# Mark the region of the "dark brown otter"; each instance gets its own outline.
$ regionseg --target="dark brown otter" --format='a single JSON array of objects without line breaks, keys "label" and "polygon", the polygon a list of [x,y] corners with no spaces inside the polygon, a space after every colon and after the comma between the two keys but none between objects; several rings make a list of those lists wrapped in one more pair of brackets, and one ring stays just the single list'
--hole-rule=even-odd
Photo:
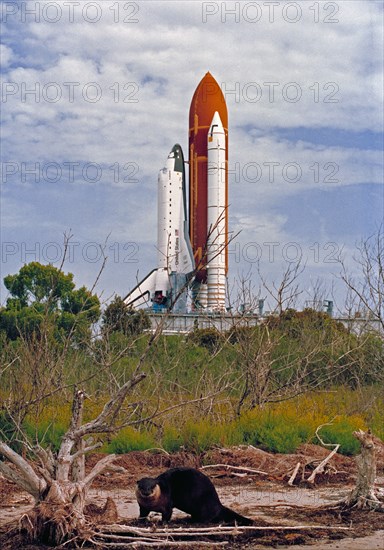
[{"label": "dark brown otter", "polygon": [[201,523],[230,522],[236,522],[240,525],[252,525],[253,521],[222,505],[213,483],[206,475],[193,468],[171,468],[155,478],[142,478],[137,483],[136,495],[140,510],[140,518],[146,518],[151,511],[162,512],[162,521],[169,522],[174,507],[191,515],[192,521]]}]

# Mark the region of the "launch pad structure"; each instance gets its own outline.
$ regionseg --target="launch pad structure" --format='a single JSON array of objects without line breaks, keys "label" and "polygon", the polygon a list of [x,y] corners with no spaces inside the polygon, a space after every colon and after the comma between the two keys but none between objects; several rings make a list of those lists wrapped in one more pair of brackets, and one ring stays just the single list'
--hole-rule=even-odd
[{"label": "launch pad structure", "polygon": [[192,98],[189,114],[189,182],[187,195],[184,155],[180,145],[176,143],[169,154],[164,168],[159,171],[158,182],[157,266],[123,299],[126,305],[133,308],[145,307],[154,314],[163,313],[185,314],[191,312],[195,314],[206,313],[226,314],[226,278],[228,270],[228,114],[225,99],[220,87],[209,71],[199,83]]}]

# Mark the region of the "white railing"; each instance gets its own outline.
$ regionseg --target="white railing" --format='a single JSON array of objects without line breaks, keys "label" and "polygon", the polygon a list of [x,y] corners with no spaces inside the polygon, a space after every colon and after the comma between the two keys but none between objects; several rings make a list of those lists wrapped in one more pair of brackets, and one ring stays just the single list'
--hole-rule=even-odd
[{"label": "white railing", "polygon": [[[236,326],[247,327],[255,326],[261,323],[265,318],[258,315],[252,314],[238,315],[211,313],[212,314],[204,313],[174,314],[170,313],[164,314],[160,314],[150,313],[151,328],[153,332],[161,323],[163,333],[167,335],[174,334],[186,334],[197,328],[202,329],[208,329],[213,328],[221,332],[225,332]],[[359,334],[369,332],[375,332],[383,335],[383,330],[378,320],[373,319],[357,318],[338,317],[333,319],[340,322],[348,329],[352,332]]]}]

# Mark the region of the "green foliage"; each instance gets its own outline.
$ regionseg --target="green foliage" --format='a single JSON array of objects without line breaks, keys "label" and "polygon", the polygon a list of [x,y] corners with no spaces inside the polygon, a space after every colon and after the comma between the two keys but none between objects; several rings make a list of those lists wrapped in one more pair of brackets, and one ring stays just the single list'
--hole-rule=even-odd
[{"label": "green foliage", "polygon": [[[384,374],[384,355],[383,340],[376,336],[365,334],[361,337],[349,333],[326,315],[311,311],[299,312],[289,311],[256,327],[237,327],[224,336],[215,330],[196,329],[189,335],[160,336],[148,353],[143,356],[151,335],[135,336],[150,326],[146,313],[128,310],[118,296],[104,312],[102,337],[83,347],[77,343],[89,337],[90,326],[98,317],[99,301],[84,287],[69,290],[70,276],[64,294],[48,291],[45,277],[39,291],[37,276],[27,289],[15,278],[7,280],[14,293],[0,312],[0,357],[4,368],[0,390],[0,398],[23,416],[25,402],[39,402],[33,415],[28,413],[25,426],[32,442],[39,438],[56,449],[63,431],[69,424],[69,417],[64,417],[59,410],[70,402],[74,384],[81,380],[90,399],[86,407],[93,403],[100,409],[115,389],[129,379],[142,356],[141,369],[149,374],[144,382],[133,389],[125,412],[137,420],[153,412],[210,393],[218,396],[209,401],[170,411],[161,425],[162,436],[150,429],[134,430],[129,427],[112,439],[108,451],[121,452],[161,446],[171,453],[182,447],[200,453],[216,445],[225,446],[247,443],[275,452],[294,452],[301,443],[312,441],[317,427],[340,414],[333,427],[324,427],[321,432],[324,441],[342,443],[341,452],[352,453],[358,448],[351,432],[360,427],[370,427],[376,435],[384,436],[382,416],[383,402],[377,387]],[[76,345],[65,347],[62,342],[70,334]],[[294,399],[287,398],[301,392],[305,393]],[[245,406],[238,405],[244,395]],[[312,388],[319,389],[319,393],[311,393]],[[8,436],[15,438],[7,426]],[[45,403],[38,401],[43,395]],[[282,399],[282,403],[270,403]]]},{"label": "green foliage", "polygon": [[20,441],[19,442],[19,437],[22,437],[11,418],[5,410],[0,412],[0,439],[8,442],[8,443],[13,450],[19,453],[22,451],[22,445]]},{"label": "green foliage", "polygon": [[322,427],[319,433],[320,436],[325,443],[336,444],[340,444],[339,453],[347,455],[353,455],[358,453],[360,449],[359,441],[353,436],[353,432],[360,429],[366,429],[365,423],[362,418],[356,415],[348,417],[341,417],[335,420],[331,425]]},{"label": "green foliage", "polygon": [[155,447],[157,446],[152,435],[150,433],[138,431],[131,427],[126,427],[121,430],[110,442],[107,447],[107,451],[111,453],[122,454],[132,451],[140,451]]},{"label": "green foliage", "polygon": [[23,266],[17,275],[9,275],[4,278],[4,284],[12,296],[18,299],[22,308],[34,302],[50,302],[52,306],[62,297],[71,292],[74,288],[73,277],[70,273],[66,275],[58,269],[51,265],[43,265],[37,262],[32,262]]},{"label": "green foliage", "polygon": [[212,423],[202,420],[197,422],[193,421],[187,422],[185,426],[183,427],[181,436],[183,441],[183,445],[186,450],[197,453],[205,451],[214,445],[218,443],[216,440]]},{"label": "green foliage", "polygon": [[383,416],[384,406],[384,399],[381,399],[376,405],[376,407],[372,407],[367,412],[364,419],[366,424],[377,437],[384,441],[384,420]]},{"label": "green foliage", "polygon": [[311,423],[296,416],[290,411],[286,414],[282,411],[275,411],[272,409],[258,409],[245,414],[238,421],[239,430],[242,434],[243,442],[263,449],[270,452],[287,453],[291,453],[295,452],[300,444],[309,441],[313,433]]},{"label": "green foliage", "polygon": [[197,419],[195,420],[189,420],[181,427],[179,439],[183,447],[187,450],[196,453],[201,453],[206,451],[213,447],[218,446],[223,447],[233,445],[242,442],[236,431],[236,426],[232,423],[227,424],[220,422],[214,422],[213,419]]},{"label": "green foliage", "polygon": [[40,445],[46,448],[50,448],[53,452],[57,452],[59,450],[63,436],[66,432],[68,428],[68,425],[56,420],[57,421],[52,421],[44,420],[36,426],[28,421],[26,421],[23,427],[25,433],[31,442],[39,442]]},{"label": "green foliage", "polygon": [[116,296],[112,302],[107,306],[102,316],[103,324],[103,329],[105,333],[120,332],[128,336],[133,336],[141,334],[145,330],[150,328],[151,324],[148,315],[142,310],[135,310],[126,306],[126,305],[121,297]]},{"label": "green foliage", "polygon": [[303,442],[298,432],[297,426],[281,426],[265,425],[254,431],[254,440],[249,443],[269,451],[279,453],[294,453],[299,445]]},{"label": "green foliage", "polygon": [[91,325],[97,321],[100,315],[100,304],[99,299],[83,286],[76,291],[72,273],[65,274],[60,270],[51,265],[43,265],[37,262],[32,262],[21,268],[18,274],[5,276],[4,283],[11,295],[7,302],[6,307],[0,308],[0,332],[4,332],[9,340],[15,340],[21,337],[29,338],[46,334],[48,326],[54,328],[55,338],[59,340],[68,337],[78,342],[89,339]]},{"label": "green foliage", "polygon": [[18,429],[15,424],[5,411],[0,413],[0,429],[1,439],[8,441],[13,449],[17,452],[22,452],[23,448],[22,441],[26,438],[32,444],[38,442],[44,447],[48,447],[53,451],[57,451],[60,446],[62,437],[68,428],[68,423],[57,419],[53,420],[49,420],[42,418],[36,423],[30,418],[25,419],[22,425],[22,430]]},{"label": "green foliage", "polygon": [[33,334],[40,334],[44,321],[47,321],[45,314],[45,309],[43,304],[39,303],[35,303],[30,306],[22,307],[20,303],[8,300],[9,304],[4,308],[0,308],[0,331],[4,333],[8,339],[15,340],[21,336],[29,336]]},{"label": "green foliage", "polygon": [[203,329],[195,328],[188,336],[188,342],[207,349],[212,353],[216,352],[220,347],[224,341],[223,336],[219,331],[213,328]]},{"label": "green foliage", "polygon": [[162,446],[167,452],[172,453],[179,451],[181,446],[183,445],[183,438],[181,433],[179,429],[171,425],[167,425],[164,430],[164,433],[162,439]]},{"label": "green foliage", "polygon": [[347,334],[347,330],[342,323],[336,321],[330,317],[326,313],[307,308],[302,311],[298,311],[291,309],[286,310],[278,316],[272,316],[268,318],[267,322],[270,329],[277,329],[292,338],[301,338],[302,334],[308,329],[315,331],[320,331],[330,339],[336,333]]},{"label": "green foliage", "polygon": [[235,326],[227,332],[226,336],[230,344],[234,345],[239,343],[250,342],[254,341],[257,333],[260,332],[260,327],[249,327]]},{"label": "green foliage", "polygon": [[100,303],[98,297],[94,295],[84,286],[83,286],[77,290],[74,290],[69,293],[64,294],[61,301],[62,311],[77,316],[81,315],[90,322],[95,322],[99,319],[100,313]]}]

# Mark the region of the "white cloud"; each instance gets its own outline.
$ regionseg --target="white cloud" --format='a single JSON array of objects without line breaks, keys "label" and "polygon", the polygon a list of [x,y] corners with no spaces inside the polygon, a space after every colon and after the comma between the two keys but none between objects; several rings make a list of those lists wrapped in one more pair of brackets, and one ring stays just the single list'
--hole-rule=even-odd
[{"label": "white cloud", "polygon": [[2,68],[5,69],[9,66],[12,60],[13,56],[13,52],[11,48],[3,44],[0,44],[0,57]]}]

